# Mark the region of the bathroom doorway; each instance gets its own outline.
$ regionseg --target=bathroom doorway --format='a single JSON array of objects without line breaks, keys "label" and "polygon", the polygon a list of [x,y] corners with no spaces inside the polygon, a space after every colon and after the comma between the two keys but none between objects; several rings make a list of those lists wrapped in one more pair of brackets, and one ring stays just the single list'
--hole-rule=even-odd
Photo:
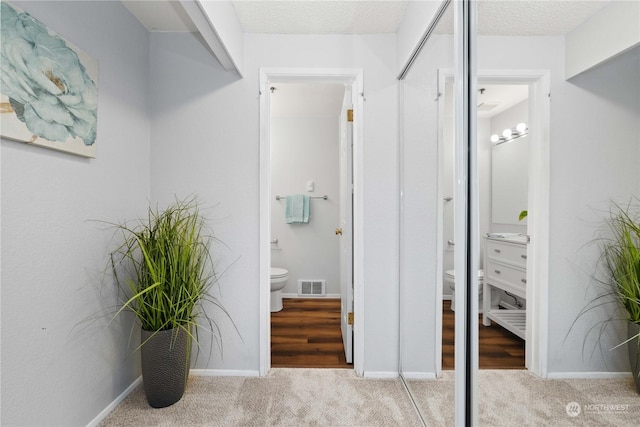
[{"label": "bathroom doorway", "polygon": [[[334,322],[342,342],[342,359],[358,372],[361,346],[354,342],[354,319],[359,311],[358,286],[361,269],[360,220],[361,216],[359,188],[361,169],[360,143],[362,110],[361,89],[362,73],[358,70],[261,70],[261,231],[260,235],[261,275],[261,374],[266,374],[272,365],[272,348],[280,346],[279,350],[296,347],[271,341],[271,266],[289,272],[289,279],[281,292],[284,299],[284,311],[290,310],[290,314],[273,313],[274,319],[287,324],[286,316],[305,316],[305,310],[315,312],[312,316],[324,316],[328,320],[317,319],[328,327]],[[290,206],[286,196],[302,197],[310,215],[302,221],[289,222]],[[316,336],[309,347],[336,347],[335,337]],[[298,361],[297,366],[318,367],[310,357],[307,363]]]},{"label": "bathroom doorway", "polygon": [[[480,369],[528,369],[544,377],[543,354],[539,333],[541,324],[546,322],[546,311],[540,301],[546,301],[546,279],[543,274],[547,251],[547,225],[538,221],[530,222],[531,215],[519,220],[520,211],[534,212],[537,218],[548,217],[548,206],[544,197],[548,165],[543,154],[548,148],[548,129],[544,124],[549,112],[547,72],[534,70],[526,75],[505,70],[500,72],[479,72],[477,101],[478,109],[478,172],[480,246],[479,251],[482,278],[478,281],[483,292],[477,296],[480,310],[488,312],[480,315],[479,323]],[[441,338],[436,341],[441,346],[441,369],[452,369],[453,339],[451,305],[455,287],[455,275],[453,271],[454,235],[452,215],[455,202],[453,179],[452,118],[452,79],[445,70],[441,77],[439,107],[440,123],[439,140],[442,154],[440,158],[442,234],[439,238],[442,264],[438,274],[442,293]],[[496,268],[496,263],[519,275],[517,281],[521,286],[515,291],[500,274],[505,275],[501,268]],[[513,251],[520,263],[500,260],[497,254],[506,250]],[[484,292],[491,296],[488,310],[482,303]],[[500,342],[496,352],[483,342]],[[506,314],[509,319],[505,322],[495,317]],[[483,282],[499,284],[499,286],[482,286]],[[535,289],[525,283],[537,283]],[[509,191],[518,193],[511,196],[505,196]],[[484,265],[486,259],[491,270]],[[495,248],[491,245],[503,245]]]}]

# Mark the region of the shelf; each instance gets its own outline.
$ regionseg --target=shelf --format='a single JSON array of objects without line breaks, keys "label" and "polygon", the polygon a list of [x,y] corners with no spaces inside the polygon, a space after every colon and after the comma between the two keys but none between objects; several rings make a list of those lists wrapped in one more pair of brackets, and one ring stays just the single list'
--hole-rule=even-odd
[{"label": "shelf", "polygon": [[526,310],[496,309],[487,312],[486,317],[508,330],[522,339],[525,339],[526,331]]}]

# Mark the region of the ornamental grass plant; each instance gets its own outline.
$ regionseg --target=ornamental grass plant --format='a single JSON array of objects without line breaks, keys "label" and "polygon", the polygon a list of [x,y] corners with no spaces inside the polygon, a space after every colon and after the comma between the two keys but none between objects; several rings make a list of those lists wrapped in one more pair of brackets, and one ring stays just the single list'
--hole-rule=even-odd
[{"label": "ornamental grass plant", "polygon": [[184,330],[191,338],[197,338],[198,327],[204,327],[213,334],[221,348],[220,329],[202,308],[204,302],[210,303],[219,308],[228,316],[220,302],[210,292],[217,279],[209,246],[215,239],[200,212],[200,207],[195,197],[184,200],[178,200],[163,210],[149,208],[146,218],[132,223],[113,224],[123,243],[110,256],[112,270],[122,298],[115,316],[125,311],[131,311],[137,318],[144,331]]},{"label": "ornamental grass plant", "polygon": [[[626,205],[621,205],[613,202],[603,228],[599,234],[591,243],[597,245],[600,255],[595,270],[591,277],[600,290],[579,313],[568,332],[567,337],[578,320],[585,316],[594,309],[606,308],[609,317],[599,321],[589,329],[584,339],[583,346],[584,351],[588,336],[593,332],[597,332],[597,343],[601,343],[601,339],[607,334],[606,330],[611,322],[627,321],[635,324],[640,325],[640,200],[634,199]],[[635,334],[609,349],[613,350],[635,340],[640,348],[640,334]],[[624,308],[623,313],[618,308]]]},{"label": "ornamental grass plant", "polygon": [[601,243],[604,265],[609,274],[616,300],[624,307],[629,321],[640,325],[640,205],[636,202],[624,207],[614,203],[610,216],[607,222],[611,234],[610,238],[602,239]]}]

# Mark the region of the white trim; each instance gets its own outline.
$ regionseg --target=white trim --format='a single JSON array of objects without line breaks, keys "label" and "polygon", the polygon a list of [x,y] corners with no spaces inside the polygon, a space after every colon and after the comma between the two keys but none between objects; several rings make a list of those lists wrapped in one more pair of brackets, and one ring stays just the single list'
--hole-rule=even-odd
[{"label": "white trim", "polygon": [[402,377],[407,380],[436,380],[438,377],[435,372],[403,372]]},{"label": "white trim", "polygon": [[259,72],[260,78],[260,171],[259,176],[260,198],[260,274],[259,279],[260,293],[260,310],[259,371],[261,376],[266,375],[271,367],[270,350],[270,273],[271,253],[270,249],[271,189],[270,156],[269,101],[270,93],[267,86],[272,82],[312,81],[337,82],[352,85],[354,116],[353,154],[354,194],[353,214],[355,218],[353,232],[354,248],[353,266],[354,282],[354,316],[357,320],[354,324],[354,369],[357,376],[364,376],[364,286],[363,282],[364,264],[364,231],[363,220],[364,214],[363,193],[364,178],[363,133],[364,109],[363,94],[363,70],[334,68],[326,69],[304,68],[261,68]]},{"label": "white trim", "polygon": [[547,379],[607,379],[628,378],[632,377],[632,372],[554,372],[552,373],[547,373]]},{"label": "white trim", "polygon": [[259,262],[259,328],[260,332],[259,349],[259,371],[261,376],[266,376],[271,366],[270,339],[271,329],[270,320],[270,276],[271,254],[270,245],[264,242],[270,242],[270,221],[271,217],[270,208],[271,193],[270,150],[269,140],[270,134],[270,104],[269,77],[265,71],[261,69],[259,73],[260,109],[260,129],[259,160],[260,168],[259,177],[260,199],[259,205],[260,217],[259,248],[260,255]]},{"label": "white trim", "polygon": [[194,376],[211,377],[256,377],[260,376],[260,372],[257,370],[233,370],[211,369],[191,369],[189,374]]},{"label": "white trim", "polygon": [[400,377],[398,372],[386,371],[365,371],[363,375],[362,376],[366,379],[395,379]]},{"label": "white trim", "polygon": [[115,399],[107,406],[92,420],[87,424],[87,427],[96,427],[101,424],[112,411],[131,393],[142,383],[142,376],[140,376],[135,380]]}]

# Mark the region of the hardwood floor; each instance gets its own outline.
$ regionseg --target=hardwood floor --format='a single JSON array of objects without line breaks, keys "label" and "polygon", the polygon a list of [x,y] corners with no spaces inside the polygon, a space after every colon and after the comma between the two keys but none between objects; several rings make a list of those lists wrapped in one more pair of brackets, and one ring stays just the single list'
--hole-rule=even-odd
[{"label": "hardwood floor", "polygon": [[[489,328],[482,325],[481,315],[479,321],[479,365],[480,369],[525,369],[525,341],[505,329],[494,323]],[[455,312],[451,311],[451,301],[443,301],[443,345],[442,350],[443,370],[450,370],[454,369],[454,332]]]},{"label": "hardwood floor", "polygon": [[[353,368],[352,364],[347,364],[345,359],[340,327],[340,299],[294,299],[284,298],[283,303],[283,311],[271,313],[271,353],[272,367],[303,368]],[[480,358],[479,363],[481,369],[524,369],[525,342],[505,329],[495,324],[486,328],[479,319]],[[454,369],[454,325],[455,313],[450,310],[450,301],[443,301],[443,340],[442,357],[444,370]]]},{"label": "hardwood floor", "polygon": [[354,366],[346,363],[340,327],[341,308],[339,299],[322,299],[318,298],[300,299],[284,298],[282,311],[271,313],[271,365],[275,368],[350,368]]}]

